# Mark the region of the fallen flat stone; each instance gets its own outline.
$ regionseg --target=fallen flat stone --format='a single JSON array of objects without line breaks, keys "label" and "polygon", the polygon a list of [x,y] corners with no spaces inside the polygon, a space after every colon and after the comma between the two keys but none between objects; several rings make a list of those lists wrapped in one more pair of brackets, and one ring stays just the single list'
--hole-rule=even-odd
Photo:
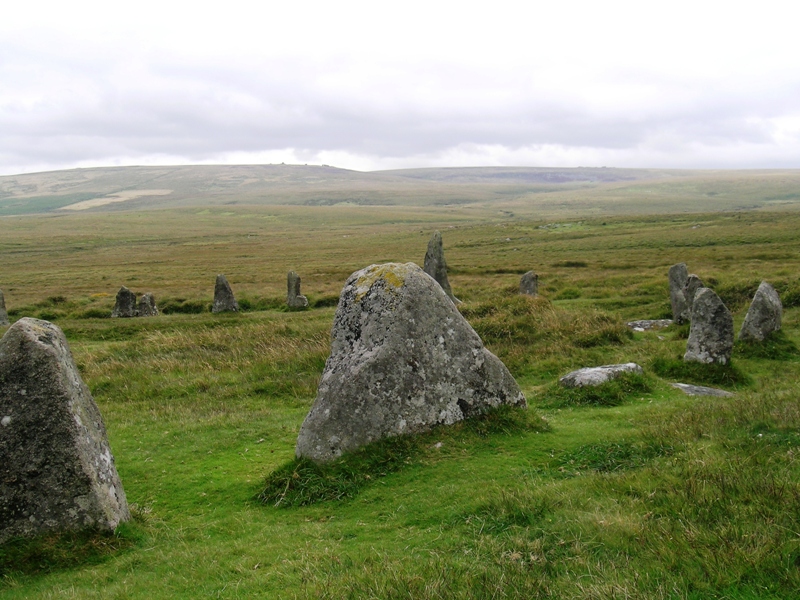
[{"label": "fallen flat stone", "polygon": [[684,361],[706,363],[729,364],[734,340],[732,315],[716,293],[709,288],[700,288],[695,295],[692,311],[691,326]]},{"label": "fallen flat stone", "polygon": [[0,326],[7,326],[10,324],[8,318],[5,302],[4,294],[0,289]]},{"label": "fallen flat stone", "polygon": [[643,369],[636,363],[618,364],[606,365],[595,367],[588,367],[573,371],[564,376],[559,379],[559,383],[564,387],[570,388],[600,385],[618,377],[624,373],[630,373],[643,374]]},{"label": "fallen flat stone", "polygon": [[780,330],[782,319],[782,303],[776,290],[766,281],[762,281],[754,296],[739,333],[739,340],[762,342],[773,332]]},{"label": "fallen flat stone", "polygon": [[720,389],[681,383],[672,383],[671,386],[678,389],[682,390],[685,394],[693,396],[706,396],[729,397],[734,395],[730,392]]},{"label": "fallen flat stone", "polygon": [[635,331],[645,331],[655,329],[659,329],[667,327],[674,322],[670,319],[659,319],[655,320],[638,320],[625,323],[627,327]]},{"label": "fallen flat stone", "polygon": [[520,284],[520,293],[524,295],[537,296],[538,294],[538,275],[532,271],[529,271],[521,277]]},{"label": "fallen flat stone", "polygon": [[137,307],[137,316],[144,317],[149,317],[158,316],[159,312],[155,302],[154,296],[150,293],[145,293],[139,299]]},{"label": "fallen flat stone", "polygon": [[301,280],[298,274],[294,271],[290,271],[287,276],[287,304],[290,308],[297,309],[307,308],[309,303],[307,298],[300,293]]},{"label": "fallen flat stone", "polygon": [[299,432],[295,455],[323,463],[368,443],[387,437],[424,431],[441,424],[449,424],[477,415],[502,404],[526,407],[526,401],[515,380],[500,360],[485,348],[480,338],[448,298],[441,286],[414,263],[388,263],[368,267],[351,275],[342,290],[331,333],[331,352],[322,375],[316,399]]},{"label": "fallen flat stone", "polygon": [[225,275],[219,274],[216,278],[215,284],[214,297],[212,308],[212,313],[229,312],[238,312],[239,307],[234,295]]},{"label": "fallen flat stone", "polygon": [[424,260],[424,272],[431,276],[440,285],[447,295],[454,303],[459,304],[460,302],[453,294],[448,278],[446,261],[444,256],[442,235],[439,231],[435,231],[429,242]]},{"label": "fallen flat stone", "polygon": [[87,387],[81,379],[62,331],[50,322],[23,317],[10,327],[0,342],[0,543],[17,536],[33,536],[41,533],[88,528],[112,530],[121,522],[130,518],[126,497],[115,466],[101,415]]},{"label": "fallen flat stone", "polygon": [[116,295],[115,305],[111,317],[114,318],[128,318],[135,317],[137,313],[136,298],[136,294],[123,285]]},{"label": "fallen flat stone", "polygon": [[674,321],[678,324],[682,324],[686,321],[687,301],[685,295],[685,288],[688,281],[688,270],[685,263],[680,263],[670,267],[668,275],[671,307]]}]

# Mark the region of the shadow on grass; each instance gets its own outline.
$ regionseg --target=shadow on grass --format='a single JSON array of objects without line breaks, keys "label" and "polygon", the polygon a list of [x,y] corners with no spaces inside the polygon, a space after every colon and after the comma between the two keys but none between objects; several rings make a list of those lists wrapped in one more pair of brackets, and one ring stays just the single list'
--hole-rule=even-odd
[{"label": "shadow on grass", "polygon": [[783,332],[779,330],[768,336],[763,342],[750,341],[738,341],[734,346],[734,354],[738,357],[750,359],[765,359],[783,361],[797,361],[800,357],[800,351],[794,342],[789,339]]},{"label": "shadow on grass", "polygon": [[351,498],[372,481],[402,468],[427,454],[436,443],[479,439],[501,434],[510,435],[531,431],[547,431],[549,426],[531,409],[522,409],[506,406],[501,406],[477,417],[462,421],[449,427],[439,427],[421,434],[396,436],[369,444],[328,463],[319,464],[305,458],[295,459],[279,467],[267,477],[264,489],[257,497],[260,502],[280,507],[298,507],[326,501],[339,501]]},{"label": "shadow on grass", "polygon": [[538,399],[537,406],[545,408],[557,408],[571,406],[618,406],[627,400],[632,396],[652,392],[651,380],[645,375],[634,373],[621,373],[618,377],[598,386],[587,386],[571,388],[567,388],[556,382],[550,385]]},{"label": "shadow on grass", "polygon": [[710,385],[737,388],[748,387],[752,382],[752,378],[731,362],[725,365],[714,363],[686,362],[681,358],[670,359],[666,358],[655,358],[652,363],[652,370],[660,377],[686,383],[701,385]]}]

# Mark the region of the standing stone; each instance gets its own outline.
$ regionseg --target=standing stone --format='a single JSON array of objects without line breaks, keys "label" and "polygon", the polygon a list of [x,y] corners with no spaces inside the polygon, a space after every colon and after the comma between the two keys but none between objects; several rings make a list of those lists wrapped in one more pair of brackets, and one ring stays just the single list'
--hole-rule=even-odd
[{"label": "standing stone", "polygon": [[754,297],[746,315],[739,334],[739,340],[763,342],[772,332],[780,330],[782,318],[782,304],[779,296],[775,289],[766,281],[762,281]]},{"label": "standing stone", "polygon": [[135,317],[137,313],[136,300],[136,294],[131,291],[123,285],[117,293],[115,306],[112,312],[112,318],[124,318]]},{"label": "standing stone", "polygon": [[732,315],[715,292],[708,288],[701,288],[694,297],[690,331],[684,360],[690,362],[727,364],[730,360],[734,337]]},{"label": "standing stone", "polygon": [[0,289],[0,326],[7,326],[10,324],[9,322],[5,304],[4,294]]},{"label": "standing stone", "polygon": [[673,317],[673,321],[677,324],[682,324],[686,322],[687,301],[685,295],[685,288],[688,281],[688,270],[685,263],[679,263],[671,267],[668,274],[670,294],[670,299]]},{"label": "standing stone", "polygon": [[440,285],[447,295],[455,304],[461,303],[453,294],[449,282],[447,274],[447,267],[444,255],[442,237],[440,231],[435,231],[429,242],[424,260],[424,272],[431,276]]},{"label": "standing stone", "polygon": [[290,308],[297,309],[307,308],[309,303],[307,298],[300,293],[301,280],[298,274],[294,271],[290,271],[287,276],[287,285],[288,289],[287,298],[287,304]]},{"label": "standing stone", "polygon": [[538,275],[531,271],[529,271],[523,275],[520,281],[520,294],[534,296],[538,296]]},{"label": "standing stone", "polygon": [[322,375],[316,399],[299,432],[295,455],[323,462],[381,438],[427,430],[439,424],[450,424],[503,404],[526,407],[526,401],[518,385],[502,362],[484,347],[482,341],[437,283],[415,264],[388,263],[368,267],[351,275],[342,290],[331,333],[331,352]]},{"label": "standing stone", "polygon": [[156,305],[154,297],[151,293],[144,293],[139,300],[137,310],[137,315],[141,317],[147,317],[158,316],[159,312]]},{"label": "standing stone", "polygon": [[684,297],[686,301],[685,321],[691,320],[691,314],[694,298],[698,289],[704,287],[702,280],[696,274],[690,274],[687,279],[687,282],[684,288]]},{"label": "standing stone", "polygon": [[33,536],[41,533],[88,528],[112,530],[121,522],[130,518],[126,497],[115,466],[101,415],[87,387],[81,379],[62,331],[50,322],[23,317],[9,329],[0,341],[0,544],[15,536]]},{"label": "standing stone", "polygon": [[216,278],[213,304],[212,309],[212,313],[227,312],[238,312],[239,308],[227,279],[224,275],[220,274]]}]

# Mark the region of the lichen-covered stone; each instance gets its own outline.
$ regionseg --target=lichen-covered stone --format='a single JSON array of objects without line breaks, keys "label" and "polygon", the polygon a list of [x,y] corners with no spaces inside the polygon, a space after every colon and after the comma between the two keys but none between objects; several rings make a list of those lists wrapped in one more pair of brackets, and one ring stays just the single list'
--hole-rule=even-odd
[{"label": "lichen-covered stone", "polygon": [[569,373],[559,379],[559,383],[564,387],[570,388],[598,386],[618,377],[624,373],[644,374],[642,367],[635,363],[625,363],[583,368]]},{"label": "lichen-covered stone", "polygon": [[308,307],[308,300],[305,296],[301,295],[300,289],[301,285],[301,280],[298,274],[294,271],[290,271],[287,276],[287,304],[289,308],[298,309],[303,309]]},{"label": "lichen-covered stone", "polygon": [[149,317],[158,316],[159,312],[153,295],[150,293],[144,293],[139,299],[137,307],[137,316],[144,317]]},{"label": "lichen-covered stone", "polygon": [[538,275],[532,271],[529,271],[521,277],[520,284],[520,294],[534,296],[538,295]]},{"label": "lichen-covered stone", "polygon": [[427,430],[438,424],[450,424],[503,404],[526,406],[525,398],[510,373],[498,358],[486,349],[477,334],[458,311],[440,286],[416,265],[390,263],[368,267],[351,275],[342,290],[331,334],[331,351],[321,379],[316,399],[300,430],[296,450],[297,456],[323,462],[371,442],[390,436]]},{"label": "lichen-covered stone", "polygon": [[782,319],[782,304],[779,296],[775,289],[766,281],[762,281],[751,303],[739,333],[739,340],[763,342],[771,333],[780,330]]},{"label": "lichen-covered stone", "polygon": [[454,303],[459,304],[460,302],[453,294],[448,278],[446,261],[444,256],[442,236],[439,231],[435,231],[429,242],[424,260],[423,270],[435,280],[440,285],[447,295]]},{"label": "lichen-covered stone", "polygon": [[654,320],[638,320],[625,323],[627,327],[635,331],[646,331],[654,329],[659,329],[667,327],[674,322],[670,319],[658,319]]},{"label": "lichen-covered stone", "polygon": [[690,362],[727,364],[730,360],[734,340],[733,321],[731,313],[714,291],[708,288],[700,288],[694,298],[691,321],[691,326],[684,360]]},{"label": "lichen-covered stone", "polygon": [[126,497],[114,464],[101,415],[77,370],[64,335],[58,327],[48,322],[24,317],[10,327],[0,342],[0,543],[17,536],[31,536],[47,532],[93,528],[112,530],[121,522],[130,518]]},{"label": "lichen-covered stone", "polygon": [[673,319],[676,324],[684,324],[687,320],[687,310],[688,304],[685,295],[685,288],[688,281],[688,270],[685,263],[679,263],[671,267],[668,274],[670,297]]},{"label": "lichen-covered stone", "polygon": [[112,314],[112,318],[126,318],[135,317],[137,313],[136,298],[136,294],[123,285],[117,293],[115,304]]},{"label": "lichen-covered stone", "polygon": [[724,390],[702,386],[680,383],[672,383],[671,386],[682,391],[687,395],[695,396],[733,397],[732,393]]},{"label": "lichen-covered stone", "polygon": [[4,294],[0,289],[0,326],[7,326],[10,324],[8,318],[5,302]]},{"label": "lichen-covered stone", "polygon": [[216,278],[215,284],[214,297],[212,308],[212,313],[229,312],[238,312],[239,307],[231,288],[225,276],[219,273]]}]

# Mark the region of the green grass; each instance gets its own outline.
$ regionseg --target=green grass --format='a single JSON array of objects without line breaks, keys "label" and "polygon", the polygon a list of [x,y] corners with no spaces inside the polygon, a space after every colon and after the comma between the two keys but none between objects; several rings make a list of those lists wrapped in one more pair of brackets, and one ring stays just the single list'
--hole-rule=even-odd
[{"label": "green grass", "polygon": [[587,405],[604,406],[616,406],[631,398],[651,393],[653,389],[652,381],[648,376],[635,373],[621,373],[616,377],[598,386],[565,387],[556,382],[550,384],[547,388],[536,400],[539,406],[550,408]]}]

